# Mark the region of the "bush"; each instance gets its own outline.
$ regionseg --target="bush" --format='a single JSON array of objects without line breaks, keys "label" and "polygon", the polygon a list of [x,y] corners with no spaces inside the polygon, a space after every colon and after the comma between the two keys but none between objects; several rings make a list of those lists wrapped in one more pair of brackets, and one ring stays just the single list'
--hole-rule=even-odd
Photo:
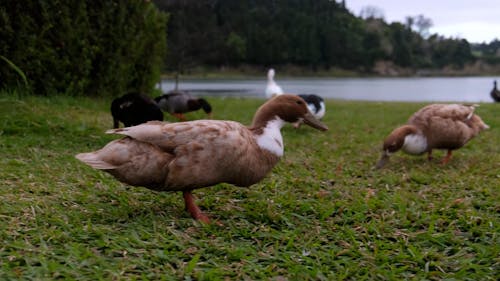
[{"label": "bush", "polygon": [[166,50],[166,31],[167,15],[157,10],[155,6],[148,1],[121,0],[89,1],[41,0],[37,1],[2,1],[0,7],[0,43],[0,55],[13,62],[9,64],[4,60],[0,60],[0,88],[11,88],[19,86],[21,77],[12,67],[13,64],[26,75],[30,87],[34,94],[45,95],[64,93],[71,95],[105,95],[116,96],[131,90],[145,92],[150,91],[159,78],[162,60]]}]

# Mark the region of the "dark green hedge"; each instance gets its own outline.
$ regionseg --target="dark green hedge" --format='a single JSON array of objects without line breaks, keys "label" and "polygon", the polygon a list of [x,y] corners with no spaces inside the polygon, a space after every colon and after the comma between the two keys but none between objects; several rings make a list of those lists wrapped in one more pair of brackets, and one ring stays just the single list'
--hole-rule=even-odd
[{"label": "dark green hedge", "polygon": [[34,94],[45,95],[60,93],[71,95],[107,95],[116,96],[131,90],[146,92],[150,91],[159,78],[161,66],[166,49],[166,33],[167,15],[157,10],[150,1],[130,0],[93,0],[89,1],[69,0],[43,0],[27,1],[8,0],[0,2],[0,56],[5,57],[0,62],[0,88],[16,87],[23,84],[21,75],[13,68],[12,63],[26,75],[30,88]]}]

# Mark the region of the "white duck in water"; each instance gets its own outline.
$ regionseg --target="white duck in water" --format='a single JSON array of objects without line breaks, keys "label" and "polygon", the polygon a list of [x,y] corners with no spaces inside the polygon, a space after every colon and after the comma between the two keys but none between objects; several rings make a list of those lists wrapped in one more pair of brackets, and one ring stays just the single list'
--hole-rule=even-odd
[{"label": "white duck in water", "polygon": [[384,141],[382,156],[375,167],[380,168],[388,161],[390,155],[401,149],[408,154],[419,155],[427,152],[430,161],[432,158],[432,149],[447,149],[447,156],[441,161],[444,165],[450,161],[453,150],[460,148],[483,130],[489,128],[478,115],[474,114],[475,107],[457,104],[431,104],[421,109],[412,115],[407,124],[395,129]]},{"label": "white duck in water", "polygon": [[281,95],[285,93],[284,92],[280,86],[274,81],[275,71],[275,70],[271,68],[268,72],[267,77],[268,78],[267,85],[265,92],[266,98],[270,98],[277,95]]},{"label": "white duck in water", "polygon": [[284,146],[280,130],[286,122],[296,122],[303,119],[305,123],[320,130],[327,130],[328,128],[312,116],[303,100],[296,95],[282,95],[271,99],[262,105],[256,112],[251,126],[247,127],[237,122],[216,120],[203,120],[175,123],[169,123],[154,121],[132,127],[109,130],[106,133],[126,135],[126,137],[110,142],[101,149],[94,152],[77,154],[76,158],[96,169],[102,170],[111,174],[121,182],[135,186],[140,186],[159,191],[182,191],[187,209],[193,218],[208,223],[209,219],[194,202],[192,190],[215,185],[219,183],[229,183],[237,186],[246,187],[261,181],[277,163],[284,152]]}]

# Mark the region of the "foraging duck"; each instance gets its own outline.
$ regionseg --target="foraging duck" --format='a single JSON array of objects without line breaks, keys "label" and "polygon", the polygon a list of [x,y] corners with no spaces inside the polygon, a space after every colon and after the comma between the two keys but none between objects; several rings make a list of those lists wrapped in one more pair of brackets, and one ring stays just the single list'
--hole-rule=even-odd
[{"label": "foraging duck", "polygon": [[388,162],[390,155],[401,149],[408,154],[418,155],[427,152],[430,161],[432,158],[432,149],[447,149],[447,155],[440,161],[444,164],[448,163],[451,157],[453,150],[460,148],[483,130],[489,128],[478,115],[474,114],[475,107],[471,106],[455,104],[431,104],[419,110],[410,117],[408,123],[392,131],[388,137],[384,140],[382,156],[375,167],[380,168]]},{"label": "foraging duck", "polygon": [[325,109],[325,105],[324,100],[322,97],[312,94],[299,94],[299,96],[305,100],[310,111],[315,117],[316,119],[321,120],[324,116],[326,111]]},{"label": "foraging duck", "polygon": [[113,100],[111,106],[111,112],[113,119],[113,127],[118,129],[120,121],[127,127],[137,125],[154,120],[163,121],[163,114],[161,110],[151,98],[136,92],[131,92]]},{"label": "foraging duck", "polygon": [[174,90],[155,98],[156,102],[161,109],[173,115],[182,121],[186,120],[184,113],[199,110],[201,107],[208,116],[208,118],[211,118],[212,108],[210,104],[206,100],[202,98],[198,98],[191,95],[185,91]]},{"label": "foraging duck", "polygon": [[500,102],[500,90],[497,89],[497,82],[498,81],[494,80],[494,86],[490,94],[494,101],[496,102]]},{"label": "foraging duck", "polygon": [[[323,117],[325,113],[325,106],[323,98],[319,96],[312,94],[300,94],[297,96],[300,96],[306,103],[310,112],[311,112],[316,119],[321,120]],[[300,127],[302,122],[301,123],[300,121],[293,124],[293,127],[298,128]]]},{"label": "foraging duck", "polygon": [[268,77],[267,86],[265,92],[266,96],[268,99],[274,96],[284,94],[284,93],[281,87],[274,81],[275,72],[276,71],[272,68],[268,70],[267,79]]},{"label": "foraging duck", "polygon": [[112,141],[101,149],[94,152],[77,154],[76,158],[96,169],[108,172],[121,182],[136,186],[140,186],[159,191],[182,191],[186,207],[193,218],[208,223],[209,219],[194,202],[192,190],[215,185],[219,183],[229,183],[243,188],[261,181],[277,163],[285,151],[280,130],[286,122],[294,122],[303,119],[305,123],[318,130],[328,130],[326,126],[312,116],[303,100],[295,95],[281,95],[269,100],[260,107],[255,114],[251,126],[247,127],[237,122],[217,120],[200,120],[176,123],[169,123],[153,121],[138,126],[109,130],[105,133],[125,135],[124,138]]}]

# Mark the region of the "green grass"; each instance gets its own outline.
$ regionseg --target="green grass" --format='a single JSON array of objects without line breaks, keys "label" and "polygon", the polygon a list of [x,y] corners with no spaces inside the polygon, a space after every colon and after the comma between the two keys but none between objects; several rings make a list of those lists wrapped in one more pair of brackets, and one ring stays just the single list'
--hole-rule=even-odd
[{"label": "green grass", "polygon": [[[438,161],[445,152],[435,152],[436,160],[429,163],[425,158],[396,154],[384,169],[374,170],[382,140],[395,127],[403,122],[424,103],[383,103],[328,100],[324,122],[331,128],[325,133],[306,127],[296,130],[290,126],[284,127],[285,156],[264,181],[247,189],[224,184],[195,191],[198,203],[212,218],[222,224],[203,225],[191,219],[184,209],[181,193],[155,193],[147,189],[123,185],[107,174],[90,168],[75,159],[74,154],[97,149],[116,137],[103,134],[112,124],[108,100],[64,97],[18,99],[12,95],[2,94],[0,102],[0,279],[51,280],[324,280],[497,280],[500,272],[500,155],[499,151],[500,123],[498,104],[484,104],[476,110],[492,128],[456,152],[449,165],[443,166]],[[262,100],[209,98],[214,108],[215,118],[236,120],[248,124]],[[202,112],[187,114],[192,119],[204,117]]]}]

